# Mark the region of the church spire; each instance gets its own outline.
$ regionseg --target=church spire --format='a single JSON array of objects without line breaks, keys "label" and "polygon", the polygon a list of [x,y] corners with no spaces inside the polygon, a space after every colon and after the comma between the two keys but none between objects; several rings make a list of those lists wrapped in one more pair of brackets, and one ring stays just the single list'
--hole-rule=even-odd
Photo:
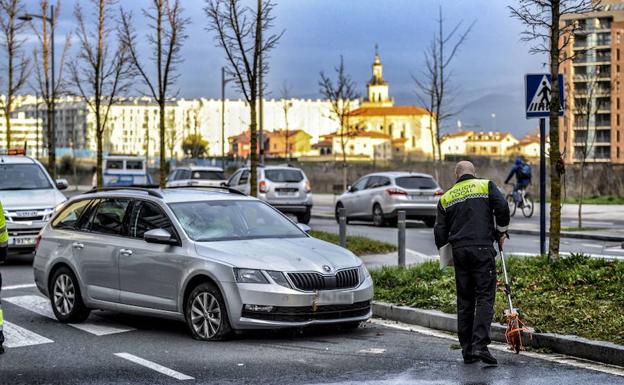
[{"label": "church spire", "polygon": [[388,84],[383,77],[383,65],[382,65],[379,53],[379,48],[377,44],[375,44],[374,54],[374,58],[372,66],[372,79],[367,83],[368,97],[364,104],[372,106],[393,106],[393,101],[389,96],[389,88]]}]

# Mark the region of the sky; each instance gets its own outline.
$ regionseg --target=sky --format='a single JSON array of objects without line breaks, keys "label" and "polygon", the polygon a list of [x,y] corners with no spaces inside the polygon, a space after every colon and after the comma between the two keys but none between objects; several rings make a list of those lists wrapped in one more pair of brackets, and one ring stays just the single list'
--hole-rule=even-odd
[{"label": "sky", "polygon": [[[524,120],[522,105],[524,74],[528,72],[544,72],[545,57],[528,54],[529,45],[519,41],[523,25],[509,16],[508,5],[515,4],[517,0],[276,0],[274,32],[284,31],[284,35],[270,57],[270,71],[266,79],[268,84],[267,97],[278,97],[285,81],[291,86],[293,97],[320,98],[318,83],[320,70],[330,72],[343,55],[347,70],[355,81],[361,96],[366,95],[366,83],[370,78],[374,48],[377,43],[384,68],[384,76],[390,85],[390,92],[398,104],[418,104],[412,74],[419,75],[424,61],[423,51],[437,28],[436,19],[441,6],[448,30],[458,22],[468,25],[474,21],[474,27],[451,66],[453,75],[452,85],[457,91],[456,106],[461,112],[447,123],[446,131],[454,130],[459,119],[464,128],[511,131],[520,135],[532,129],[536,122]],[[186,14],[192,20],[182,52],[183,62],[179,67],[180,77],[176,87],[180,97],[209,97],[216,98],[220,96],[220,69],[225,63],[223,50],[215,46],[214,34],[206,31],[207,20],[203,11],[204,0],[181,0]],[[59,37],[76,27],[72,12],[76,1],[88,8],[89,2],[85,0],[61,0],[61,14],[58,32]],[[148,32],[140,10],[149,4],[149,0],[119,0],[119,5],[133,12],[138,35],[143,37]],[[234,88],[228,88],[226,95],[231,98],[241,97]],[[28,8],[35,12],[36,0],[25,0]],[[148,46],[139,49],[143,56],[149,55]],[[137,82],[134,91],[142,93],[141,84]]]}]

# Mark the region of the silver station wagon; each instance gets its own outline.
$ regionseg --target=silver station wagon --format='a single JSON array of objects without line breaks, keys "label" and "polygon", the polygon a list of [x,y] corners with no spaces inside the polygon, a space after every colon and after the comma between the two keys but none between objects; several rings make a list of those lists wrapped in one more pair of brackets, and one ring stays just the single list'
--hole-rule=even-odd
[{"label": "silver station wagon", "polygon": [[305,225],[297,225],[265,202],[227,189],[208,191],[197,189],[104,188],[75,197],[68,201],[39,235],[34,263],[35,282],[42,293],[50,298],[53,310],[59,321],[73,323],[84,321],[93,308],[163,317],[185,321],[193,337],[200,340],[217,340],[225,338],[234,330],[290,327],[300,327],[315,324],[341,324],[354,327],[371,316],[372,281],[361,260],[349,251],[309,236]]}]

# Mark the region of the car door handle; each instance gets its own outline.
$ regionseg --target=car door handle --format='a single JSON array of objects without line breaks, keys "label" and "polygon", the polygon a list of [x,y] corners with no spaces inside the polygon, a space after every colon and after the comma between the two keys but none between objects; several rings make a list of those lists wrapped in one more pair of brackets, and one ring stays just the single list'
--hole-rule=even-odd
[{"label": "car door handle", "polygon": [[120,249],[120,254],[124,255],[125,256],[129,256],[133,254],[133,251],[129,249]]},{"label": "car door handle", "polygon": [[83,243],[75,242],[73,244],[72,242],[72,247],[76,249],[82,249],[84,248],[84,244]]}]

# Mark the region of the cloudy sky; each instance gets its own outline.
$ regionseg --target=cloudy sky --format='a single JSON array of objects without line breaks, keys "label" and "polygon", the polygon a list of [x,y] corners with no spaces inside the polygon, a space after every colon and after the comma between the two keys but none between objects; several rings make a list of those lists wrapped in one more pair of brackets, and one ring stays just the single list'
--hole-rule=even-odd
[{"label": "cloudy sky", "polygon": [[[343,54],[347,69],[359,87],[361,95],[365,95],[365,85],[370,76],[374,45],[378,44],[384,67],[384,75],[390,84],[390,91],[399,104],[417,104],[411,74],[418,74],[423,65],[423,52],[437,26],[435,20],[441,5],[449,28],[460,20],[466,25],[476,21],[471,34],[453,64],[454,85],[458,90],[457,104],[464,110],[448,124],[447,130],[454,129],[458,119],[467,127],[510,130],[521,133],[531,129],[535,122],[527,122],[522,118],[523,73],[543,71],[544,57],[528,55],[528,46],[518,40],[522,27],[519,22],[510,18],[507,7],[516,0],[276,0],[275,31],[284,30],[284,36],[271,55],[271,69],[268,78],[269,96],[279,97],[279,90],[284,82],[290,83],[295,97],[318,98],[318,73],[322,70],[330,71]],[[214,46],[213,35],[205,30],[204,0],[182,0],[186,14],[192,21],[183,50],[184,63],[179,67],[181,75],[177,87],[181,97],[218,97],[220,92],[220,67],[225,64],[222,50]],[[72,12],[76,1],[88,7],[87,0],[61,0],[61,17],[59,36],[75,28]],[[148,33],[140,9],[149,5],[149,0],[120,0],[119,5],[133,11],[139,36]],[[34,10],[36,0],[26,0],[27,6]],[[230,89],[227,96],[234,98],[239,96],[234,89]],[[147,47],[142,47],[143,55],[148,55]],[[140,83],[136,87],[140,93]]]}]

